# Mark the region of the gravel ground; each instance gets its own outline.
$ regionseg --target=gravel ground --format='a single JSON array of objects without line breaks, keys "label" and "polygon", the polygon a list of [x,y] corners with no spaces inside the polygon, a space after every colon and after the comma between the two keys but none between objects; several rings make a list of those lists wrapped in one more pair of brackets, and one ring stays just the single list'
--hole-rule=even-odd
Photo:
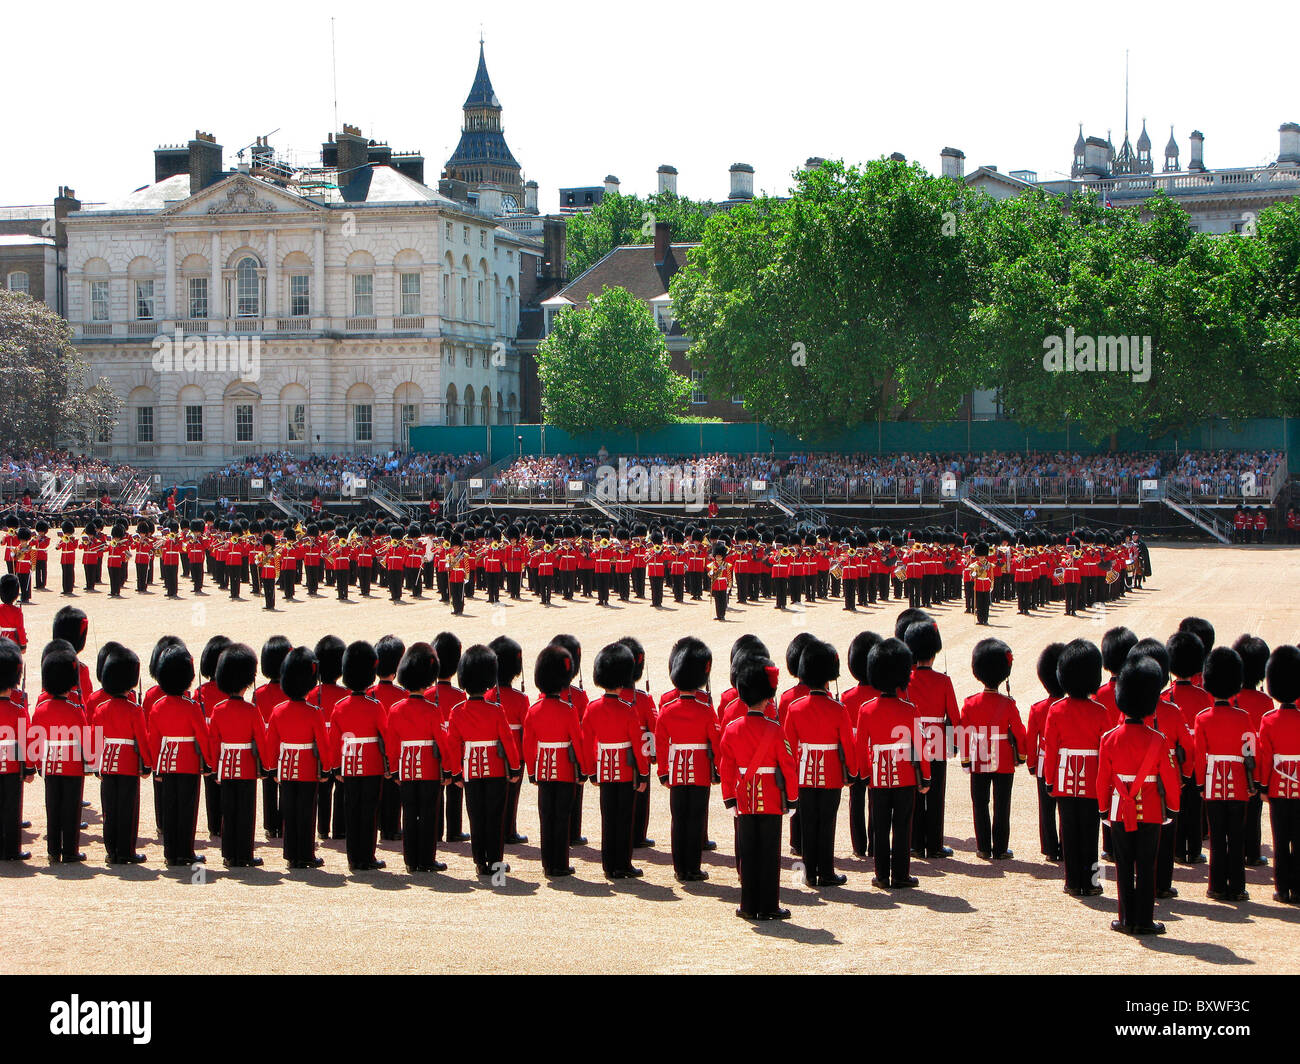
[{"label": "gravel ground", "polygon": [[[1175,871],[1182,897],[1157,907],[1170,932],[1161,939],[1130,940],[1107,930],[1116,906],[1112,884],[1102,898],[1072,899],[1062,894],[1060,868],[1039,858],[1032,779],[1018,772],[1012,801],[1012,861],[990,865],[975,858],[967,782],[955,764],[949,774],[946,829],[952,860],[912,862],[920,889],[890,893],[870,887],[871,867],[850,856],[846,801],[840,815],[840,869],[850,876],[846,886],[819,892],[802,886],[786,855],[782,893],[793,920],[754,926],[733,916],[739,895],[728,815],[715,788],[709,824],[720,849],[705,856],[711,881],[681,886],[671,875],[667,791],[654,787],[650,833],[661,845],[637,854],[645,879],[606,883],[595,848],[575,850],[576,878],[548,883],[540,874],[535,790],[525,785],[519,819],[531,842],[507,851],[513,870],[501,888],[477,880],[466,843],[441,850],[447,873],[408,875],[397,843],[380,844],[387,871],[349,876],[340,840],[324,843],[319,871],[289,873],[277,847],[258,841],[263,869],[225,871],[217,845],[200,831],[198,847],[211,863],[201,874],[163,868],[147,782],[142,793],[141,844],[149,863],[128,870],[104,866],[97,781],[89,780],[85,866],[49,866],[44,855],[44,809],[39,778],[25,790],[32,862],[0,867],[0,967],[9,972],[79,973],[712,972],[1292,972],[1300,947],[1300,909],[1273,903],[1270,869],[1248,870],[1249,903],[1228,906],[1205,899],[1206,866]],[[254,600],[235,604],[219,594],[181,600],[79,594],[75,600],[92,618],[87,661],[109,637],[127,643],[144,658],[158,635],[176,632],[197,652],[218,631],[255,646],[273,632],[307,644],[332,631],[347,640],[395,633],[410,642],[451,626],[467,645],[507,632],[523,644],[529,678],[534,654],[555,633],[572,632],[584,642],[586,676],[600,644],[633,633],[646,644],[651,690],[667,690],[667,650],[682,633],[700,634],[715,650],[715,689],[724,688],[728,645],[740,632],[756,632],[779,660],[789,639],[806,628],[844,650],[864,627],[888,633],[900,606],[893,602],[848,615],[836,600],[782,615],[769,606],[735,609],[718,625],[708,601],[655,612],[642,602],[604,610],[585,602],[544,608],[532,600],[491,609],[478,597],[456,623],[439,603],[297,601],[268,614]],[[1146,589],[1089,616],[1066,620],[1058,606],[1027,620],[1002,604],[985,632],[956,605],[935,610],[948,646],[937,665],[952,673],[960,699],[978,689],[969,672],[970,649],[984,634],[1004,638],[1017,655],[1011,688],[1024,714],[1041,695],[1032,666],[1045,643],[1083,636],[1097,641],[1112,624],[1164,639],[1188,613],[1208,617],[1224,644],[1247,630],[1274,644],[1298,638],[1296,554],[1281,548],[1153,548],[1154,574]],[[26,610],[33,665],[53,613],[66,601],[50,590]],[[588,787],[583,830],[598,845],[599,801]],[[1265,812],[1265,853],[1271,854]]]}]

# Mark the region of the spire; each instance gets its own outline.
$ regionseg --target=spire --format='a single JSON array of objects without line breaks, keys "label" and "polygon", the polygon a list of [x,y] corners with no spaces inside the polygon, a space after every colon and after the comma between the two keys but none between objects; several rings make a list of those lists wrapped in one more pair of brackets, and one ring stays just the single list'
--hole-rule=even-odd
[{"label": "spire", "polygon": [[1166,156],[1177,156],[1179,152],[1179,148],[1175,138],[1174,127],[1171,123],[1171,128],[1170,137],[1165,150]]},{"label": "spire", "polygon": [[469,94],[464,104],[464,108],[481,107],[500,108],[500,104],[496,96],[488,74],[485,60],[484,45],[481,34],[480,43],[480,53],[475,78]]},{"label": "spire", "polygon": [[1079,134],[1074,146],[1074,151],[1075,155],[1083,155],[1085,148],[1085,140],[1082,131],[1082,124],[1080,121],[1079,126]]},{"label": "spire", "polygon": [[1146,128],[1145,119],[1143,119],[1142,130],[1137,142],[1136,146],[1139,152],[1144,151],[1150,151],[1151,147],[1151,141]]}]

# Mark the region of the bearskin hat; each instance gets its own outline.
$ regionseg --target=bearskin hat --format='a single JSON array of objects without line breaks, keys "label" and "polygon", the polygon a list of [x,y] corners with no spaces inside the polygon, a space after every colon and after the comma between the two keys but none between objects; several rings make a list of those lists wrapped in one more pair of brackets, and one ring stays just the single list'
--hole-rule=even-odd
[{"label": "bearskin hat", "polygon": [[555,696],[561,694],[570,686],[574,673],[573,660],[565,648],[557,644],[550,644],[539,653],[535,663],[534,676],[534,685],[544,695]]},{"label": "bearskin hat", "polygon": [[937,624],[931,620],[910,624],[904,634],[903,639],[911,652],[916,663],[922,663],[932,661],[943,647]]},{"label": "bearskin hat", "polygon": [[374,647],[368,642],[359,640],[348,645],[344,652],[342,666],[342,679],[344,687],[355,693],[364,693],[374,684],[376,677],[375,665],[376,659]]},{"label": "bearskin hat", "polygon": [[487,645],[475,644],[467,649],[462,656],[458,668],[458,686],[468,695],[482,695],[497,684],[498,667],[495,655]]},{"label": "bearskin hat", "polygon": [[1146,638],[1138,641],[1130,650],[1129,658],[1146,657],[1155,662],[1161,672],[1162,680],[1162,688],[1169,682],[1169,666],[1170,656],[1164,643],[1155,638]]},{"label": "bearskin hat", "polygon": [[1201,672],[1205,661],[1206,648],[1199,638],[1191,631],[1179,631],[1170,636],[1166,644],[1169,655],[1169,668],[1172,675],[1179,679],[1189,679]]},{"label": "bearskin hat", "polygon": [[634,661],[632,651],[624,644],[615,642],[602,647],[595,657],[593,668],[593,679],[596,685],[605,690],[620,690],[633,685]]},{"label": "bearskin hat", "polygon": [[273,635],[266,640],[261,648],[260,661],[261,672],[265,679],[272,682],[278,682],[281,667],[286,656],[292,648],[291,642],[284,635]]},{"label": "bearskin hat", "polygon": [[673,645],[669,657],[669,669],[670,679],[676,689],[682,691],[698,690],[706,686],[711,671],[712,657],[711,650],[698,638],[688,636],[680,639]]},{"label": "bearskin hat", "polygon": [[41,680],[43,690],[53,697],[65,697],[79,682],[79,668],[75,652],[61,639],[56,646],[48,645],[43,653],[41,663]]},{"label": "bearskin hat", "polygon": [[742,654],[756,655],[765,658],[770,657],[766,647],[758,637],[751,633],[745,633],[737,638],[732,645],[729,656],[731,660]]},{"label": "bearskin hat", "polygon": [[1226,700],[1234,698],[1241,691],[1243,678],[1243,665],[1240,657],[1235,650],[1228,647],[1216,647],[1211,651],[1206,660],[1203,672],[1203,688],[1217,700]]},{"label": "bearskin hat", "polygon": [[378,677],[391,677],[395,675],[406,648],[404,642],[399,638],[390,634],[380,638],[375,645],[376,661],[376,672]]},{"label": "bearskin hat", "polygon": [[819,640],[813,640],[804,649],[799,659],[797,675],[799,680],[810,688],[822,688],[838,678],[840,673],[840,664],[838,654],[832,644]]},{"label": "bearskin hat", "polygon": [[54,614],[52,629],[52,638],[64,639],[71,644],[76,652],[80,653],[85,648],[88,626],[87,615],[79,608],[72,606],[64,606]]},{"label": "bearskin hat", "polygon": [[1066,645],[1061,654],[1057,666],[1058,681],[1065,694],[1075,699],[1091,699],[1101,685],[1102,662],[1100,649],[1087,639],[1075,639]]},{"label": "bearskin hat", "polygon": [[100,686],[111,696],[121,696],[134,689],[138,685],[140,674],[140,662],[138,656],[128,648],[119,644],[113,644],[114,648],[105,658],[100,673]]},{"label": "bearskin hat", "polygon": [[10,690],[17,687],[20,683],[22,670],[22,652],[16,643],[6,637],[0,637],[0,690]]},{"label": "bearskin hat", "polygon": [[257,672],[257,658],[250,646],[239,643],[229,643],[220,652],[214,669],[213,678],[219,691],[231,697],[255,685]]},{"label": "bearskin hat", "polygon": [[1115,676],[1119,673],[1132,648],[1138,641],[1136,634],[1126,627],[1121,626],[1109,629],[1103,636],[1101,646],[1103,665],[1106,671]]},{"label": "bearskin hat", "polygon": [[780,677],[779,669],[769,660],[755,656],[740,658],[735,665],[733,681],[740,699],[747,707],[754,708],[775,697]]},{"label": "bearskin hat", "polygon": [[1154,713],[1163,687],[1163,673],[1158,663],[1150,656],[1140,655],[1131,658],[1123,664],[1117,678],[1115,688],[1116,705],[1120,712],[1129,720],[1141,720]]},{"label": "bearskin hat", "polygon": [[295,700],[305,699],[308,694],[317,684],[318,670],[315,656],[311,649],[305,646],[299,646],[292,649],[283,661],[280,676],[280,685],[287,698]]},{"label": "bearskin hat", "polygon": [[319,679],[321,683],[336,683],[342,673],[342,662],[345,645],[339,637],[331,634],[322,637],[315,645],[314,651],[317,661]]},{"label": "bearskin hat", "polygon": [[522,650],[519,644],[509,636],[501,635],[489,642],[489,647],[496,656],[498,665],[498,683],[502,685],[508,685],[522,673]]},{"label": "bearskin hat", "polygon": [[1300,695],[1300,648],[1292,645],[1282,645],[1275,649],[1270,656],[1266,669],[1266,683],[1268,694],[1279,703],[1288,705],[1295,704]]},{"label": "bearskin hat", "polygon": [[11,573],[7,573],[0,577],[0,601],[7,605],[12,605],[19,597],[21,585],[17,576]]},{"label": "bearskin hat", "polygon": [[1270,649],[1267,643],[1259,637],[1243,633],[1234,643],[1233,648],[1241,658],[1243,667],[1242,684],[1243,688],[1255,689],[1264,680]]},{"label": "bearskin hat", "polygon": [[987,688],[996,688],[1006,681],[1012,669],[1012,652],[1010,647],[1000,639],[986,638],[976,644],[972,653],[972,672],[975,678]]},{"label": "bearskin hat", "polygon": [[643,677],[645,662],[645,653],[643,645],[636,637],[624,636],[617,641],[627,647],[632,653],[634,662],[633,677],[633,682],[639,681]]},{"label": "bearskin hat", "polygon": [[550,642],[564,648],[570,655],[573,661],[575,675],[581,673],[582,651],[580,642],[576,637],[570,634],[558,634]]},{"label": "bearskin hat", "polygon": [[462,653],[462,645],[460,639],[453,633],[446,631],[437,634],[434,639],[433,646],[438,661],[439,679],[446,680],[456,675],[459,666]]},{"label": "bearskin hat", "polygon": [[1208,655],[1215,645],[1215,630],[1212,624],[1204,618],[1190,616],[1185,618],[1180,622],[1178,632],[1190,632],[1200,640],[1205,654]]},{"label": "bearskin hat", "polygon": [[200,675],[205,679],[210,680],[214,678],[216,665],[221,653],[232,641],[224,635],[214,635],[206,643],[200,655],[199,666]]},{"label": "bearskin hat", "polygon": [[853,638],[848,649],[848,668],[850,673],[858,683],[870,686],[868,675],[868,660],[871,649],[882,640],[880,635],[871,631],[863,631]]},{"label": "bearskin hat", "polygon": [[799,660],[805,647],[817,638],[809,632],[805,631],[797,634],[788,645],[785,655],[786,668],[790,675],[797,676]]},{"label": "bearskin hat", "polygon": [[164,649],[158,660],[155,680],[165,694],[172,696],[184,695],[190,688],[195,676],[194,662],[191,655],[184,645],[177,643]]},{"label": "bearskin hat", "polygon": [[932,615],[918,608],[908,608],[901,611],[896,620],[894,635],[898,640],[903,640],[907,630],[912,624],[920,622],[929,622],[933,621]]},{"label": "bearskin hat", "polygon": [[869,652],[867,670],[869,684],[883,695],[895,696],[909,684],[913,664],[913,654],[902,640],[891,638],[880,641]]},{"label": "bearskin hat", "polygon": [[434,685],[437,679],[438,663],[433,647],[428,642],[416,642],[406,649],[396,669],[397,684],[409,692],[421,692]]}]

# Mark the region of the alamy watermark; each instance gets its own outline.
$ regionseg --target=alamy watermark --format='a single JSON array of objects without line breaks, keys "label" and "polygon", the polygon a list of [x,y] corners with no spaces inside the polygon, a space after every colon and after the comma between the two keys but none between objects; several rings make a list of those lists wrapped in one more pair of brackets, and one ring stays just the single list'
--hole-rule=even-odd
[{"label": "alamy watermark", "polygon": [[178,328],[171,337],[163,333],[153,340],[152,367],[159,373],[195,373],[238,374],[238,380],[253,382],[260,380],[261,356],[259,336],[237,335],[187,334]]},{"label": "alamy watermark", "polygon": [[1076,335],[1073,327],[1067,327],[1064,336],[1050,335],[1043,340],[1043,369],[1049,372],[1107,372],[1130,373],[1134,383],[1145,383],[1151,379],[1151,357],[1152,345],[1150,336]]},{"label": "alamy watermark", "polygon": [[648,466],[628,463],[627,458],[620,458],[617,467],[608,464],[600,466],[596,472],[595,494],[600,501],[614,503],[677,503],[685,505],[687,509],[701,509],[706,505],[708,496],[708,476],[691,463],[668,465],[659,464]]}]

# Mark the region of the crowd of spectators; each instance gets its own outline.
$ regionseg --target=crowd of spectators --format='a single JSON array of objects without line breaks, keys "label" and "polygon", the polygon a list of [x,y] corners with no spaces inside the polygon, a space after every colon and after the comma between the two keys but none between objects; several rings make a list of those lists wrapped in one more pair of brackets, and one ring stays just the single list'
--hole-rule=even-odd
[{"label": "crowd of spectators", "polygon": [[412,452],[391,451],[381,454],[321,454],[299,455],[288,452],[272,452],[242,457],[209,475],[216,478],[263,479],[270,491],[287,490],[302,497],[317,493],[323,496],[338,496],[351,481],[384,478],[427,478],[426,488],[429,493],[442,494],[459,478],[481,467],[484,463],[483,454],[435,454]]}]

